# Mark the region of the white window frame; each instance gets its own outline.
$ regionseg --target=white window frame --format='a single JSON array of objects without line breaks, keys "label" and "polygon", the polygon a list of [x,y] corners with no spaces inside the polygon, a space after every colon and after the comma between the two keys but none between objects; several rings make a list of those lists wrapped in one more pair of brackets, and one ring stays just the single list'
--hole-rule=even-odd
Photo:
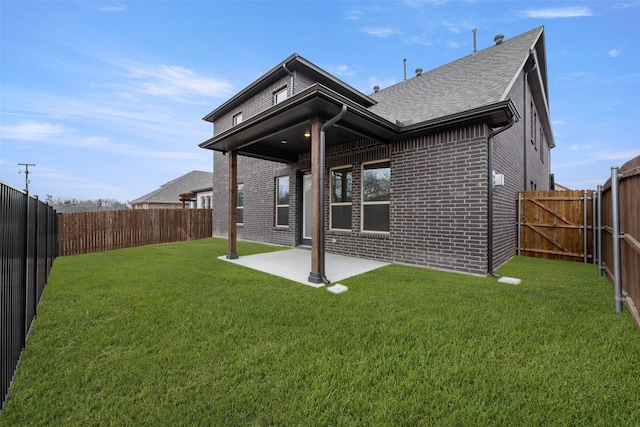
[{"label": "white window frame", "polygon": [[[333,171],[338,170],[343,170],[348,169],[352,176],[352,187],[353,187],[353,169],[352,165],[342,165],[344,166],[335,167],[330,169],[330,188],[331,192],[330,194],[329,225],[329,229],[339,231],[351,231],[352,228],[345,229],[333,227],[333,206],[351,206],[351,211],[353,215],[353,188],[351,190],[351,194],[352,194],[350,202],[333,202]],[[351,225],[353,223],[353,217],[352,215]]]},{"label": "white window frame", "polygon": [[[275,216],[274,220],[275,222],[275,226],[279,228],[289,228],[289,215],[287,215],[287,224],[278,224],[278,209],[286,207],[289,213],[290,205],[290,196],[291,198],[290,185],[291,181],[289,175],[284,175],[275,178]],[[288,179],[287,180],[287,185],[289,186],[288,191],[288,204],[279,204],[279,196],[280,180],[284,178]]]},{"label": "white window frame", "polygon": [[390,227],[391,218],[390,211],[390,193],[388,201],[372,201],[366,202],[364,196],[365,185],[364,180],[364,175],[365,167],[369,165],[381,163],[389,163],[389,185],[391,185],[391,162],[389,158],[385,159],[367,162],[362,163],[361,168],[361,180],[360,184],[361,188],[361,197],[360,228],[361,232],[366,233],[370,233],[386,235],[390,234],[390,231],[367,230],[364,228],[365,210],[365,205],[371,206],[372,205],[389,205],[389,229]]},{"label": "white window frame", "polygon": [[[237,186],[236,208],[236,222],[238,216],[237,214],[238,210],[242,211],[242,222],[237,222],[237,225],[243,225],[244,223],[244,184],[242,183],[238,183]],[[242,191],[242,206],[239,205],[240,200],[239,196],[241,191]]]},{"label": "white window frame", "polygon": [[232,120],[232,125],[234,126],[238,125],[243,122],[243,117],[242,112],[237,112],[239,113],[234,114]]},{"label": "white window frame", "polygon": [[[273,105],[274,105],[278,104],[288,99],[288,88],[289,87],[285,86],[273,92]],[[284,94],[284,98],[280,99],[279,98]]]}]

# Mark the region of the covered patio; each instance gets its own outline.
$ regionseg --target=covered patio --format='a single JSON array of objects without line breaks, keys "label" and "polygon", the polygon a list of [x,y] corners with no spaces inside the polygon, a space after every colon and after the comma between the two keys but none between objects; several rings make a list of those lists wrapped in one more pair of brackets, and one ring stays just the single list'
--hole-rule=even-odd
[{"label": "covered patio", "polygon": [[[237,247],[237,215],[236,208],[238,176],[238,154],[245,156],[286,163],[296,162],[301,154],[311,154],[311,251],[306,251],[307,259],[299,261],[295,266],[306,265],[310,267],[306,275],[306,282],[319,285],[334,281],[336,277],[327,278],[324,241],[325,221],[325,149],[354,139],[363,138],[382,144],[388,144],[399,131],[399,126],[382,118],[367,109],[375,101],[350,88],[344,87],[341,94],[319,83],[317,83],[264,111],[242,122],[204,142],[201,147],[223,152],[227,154],[229,174],[228,247],[226,259],[233,260],[238,258]],[[285,263],[287,257],[281,252],[276,252],[272,264]],[[340,258],[332,258],[333,262],[340,264]],[[337,277],[341,277],[340,268],[336,268]],[[297,275],[295,280],[300,281]]]}]

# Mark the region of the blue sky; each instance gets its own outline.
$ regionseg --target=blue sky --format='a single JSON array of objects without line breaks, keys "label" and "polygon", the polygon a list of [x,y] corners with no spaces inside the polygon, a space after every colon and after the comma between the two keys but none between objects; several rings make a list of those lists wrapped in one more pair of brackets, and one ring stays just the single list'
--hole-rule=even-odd
[{"label": "blue sky", "polygon": [[403,58],[407,59],[408,77],[418,66],[427,71],[473,52],[472,27],[477,27],[478,50],[492,45],[497,32],[509,38],[540,26],[545,26],[551,114],[557,147],[551,151],[551,166],[557,182],[575,189],[594,188],[610,177],[610,169],[640,154],[640,135],[635,126],[640,116],[640,1],[421,1],[417,0],[376,2],[368,1],[12,1],[0,0],[0,180],[24,189],[24,177],[16,163],[36,163],[30,170],[30,192],[41,197],[132,200],[156,189],[163,183],[194,170],[211,170],[212,153],[197,146],[212,135],[212,127],[201,118],[295,51],[367,95],[376,84],[383,88],[403,80]]}]

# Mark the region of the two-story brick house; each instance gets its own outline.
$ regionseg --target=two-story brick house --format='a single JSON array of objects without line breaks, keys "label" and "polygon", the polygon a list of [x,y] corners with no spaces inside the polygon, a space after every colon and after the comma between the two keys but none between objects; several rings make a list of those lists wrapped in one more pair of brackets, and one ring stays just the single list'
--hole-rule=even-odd
[{"label": "two-story brick house", "polygon": [[544,30],[540,27],[508,40],[497,36],[495,45],[424,73],[417,69],[415,76],[366,96],[295,53],[203,118],[214,124],[214,136],[199,146],[214,150],[214,234],[229,236],[229,258],[236,257],[236,238],[294,246],[311,245],[310,282],[324,281],[324,250],[334,253],[484,275],[516,254],[516,192],[527,188],[548,189],[550,184],[550,150],[554,145],[549,113]]}]

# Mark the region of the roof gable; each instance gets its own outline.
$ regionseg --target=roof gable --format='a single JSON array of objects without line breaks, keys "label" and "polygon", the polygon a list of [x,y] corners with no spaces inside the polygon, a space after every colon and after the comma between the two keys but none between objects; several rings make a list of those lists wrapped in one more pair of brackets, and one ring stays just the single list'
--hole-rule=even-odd
[{"label": "roof gable", "polygon": [[[375,103],[371,98],[307,60],[296,53],[294,53],[253,82],[248,86],[207,115],[203,119],[207,121],[212,122],[242,103],[251,98],[275,81],[289,74],[297,73],[296,78],[296,86],[303,85],[303,81],[307,81],[314,84],[318,83],[346,97],[363,106],[368,107]],[[298,87],[297,92],[306,89],[307,85],[304,87]],[[292,92],[289,96],[295,95]]]},{"label": "roof gable", "polygon": [[477,108],[504,100],[528,58],[530,53],[543,33],[543,28],[539,27],[533,30],[439,67],[370,95],[377,103],[370,107],[371,111],[391,121],[409,125]]}]

